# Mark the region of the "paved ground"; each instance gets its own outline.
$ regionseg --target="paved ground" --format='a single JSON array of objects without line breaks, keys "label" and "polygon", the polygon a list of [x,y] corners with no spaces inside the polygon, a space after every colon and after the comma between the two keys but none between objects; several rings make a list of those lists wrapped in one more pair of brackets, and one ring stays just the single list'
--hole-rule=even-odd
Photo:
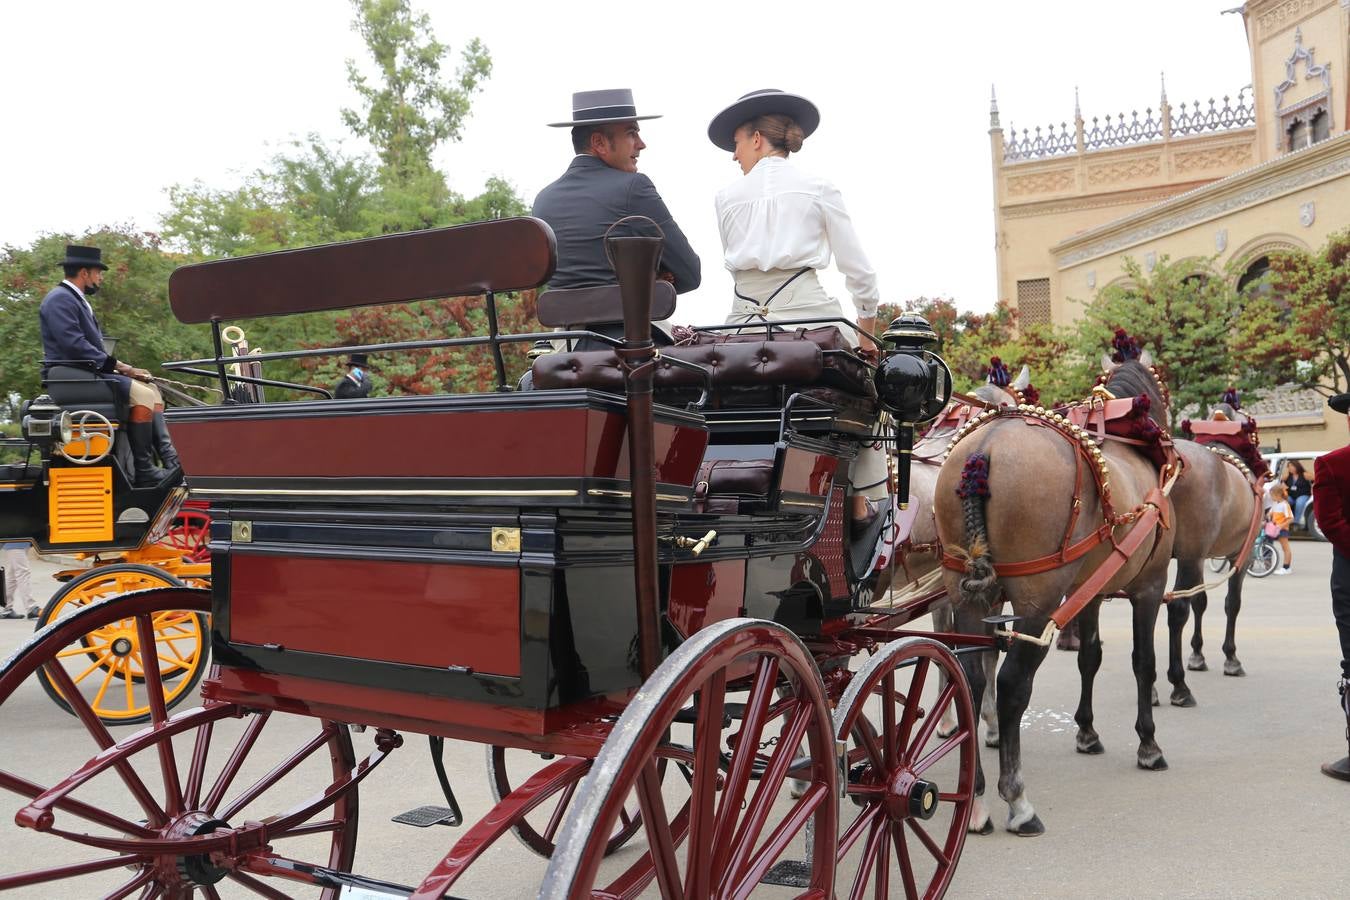
[{"label": "paved ground", "polygon": [[[1223,614],[1212,612],[1206,621],[1211,671],[1188,675],[1200,706],[1187,710],[1165,706],[1157,711],[1158,737],[1171,768],[1159,774],[1136,769],[1128,604],[1118,601],[1103,610],[1105,660],[1097,686],[1097,724],[1108,753],[1090,758],[1074,753],[1072,716],[1079,682],[1073,656],[1055,651],[1041,670],[1024,729],[1026,783],[1049,833],[1031,840],[1001,832],[969,839],[950,897],[1343,897],[1350,879],[1345,822],[1350,810],[1350,786],[1321,776],[1318,765],[1346,751],[1334,693],[1336,646],[1326,585],[1330,554],[1327,544],[1297,543],[1294,575],[1247,581],[1246,602],[1237,636],[1247,678],[1220,675]],[[388,824],[389,816],[439,797],[421,738],[411,739],[362,789],[358,871],[407,883],[432,866],[458,833],[445,827],[421,830]],[[57,767],[69,772],[90,754],[80,725],[55,707],[36,682],[29,682],[0,711],[0,758],[4,768]],[[544,862],[509,842],[488,865],[455,891],[473,897],[524,897],[534,892]],[[13,801],[0,798],[0,876],[47,857],[56,840],[12,827]],[[489,807],[481,747],[465,744],[450,748],[451,777],[471,820]],[[295,745],[311,733],[312,723],[297,717],[276,717],[266,733]],[[32,633],[27,623],[0,621],[0,659],[5,657]],[[34,582],[46,589],[53,566],[38,564]],[[48,898],[59,894],[34,888],[6,896]],[[992,785],[997,767],[996,751],[983,751]],[[994,797],[992,807],[1001,822],[1002,804]],[[369,736],[356,736],[359,748],[369,745]]]}]

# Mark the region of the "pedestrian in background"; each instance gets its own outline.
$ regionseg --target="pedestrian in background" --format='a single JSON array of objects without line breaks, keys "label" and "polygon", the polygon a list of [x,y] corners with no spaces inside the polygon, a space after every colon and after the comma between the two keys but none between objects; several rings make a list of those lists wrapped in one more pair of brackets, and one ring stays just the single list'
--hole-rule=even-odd
[{"label": "pedestrian in background", "polygon": [[27,542],[13,542],[0,545],[0,563],[4,570],[5,605],[0,606],[0,619],[38,618],[39,611],[32,601],[31,585],[31,571],[28,557],[30,546]]},{"label": "pedestrian in background", "polygon": [[[1346,743],[1350,744],[1350,445],[1318,457],[1315,462],[1313,487],[1314,511],[1318,526],[1332,545],[1333,553],[1330,585],[1333,615],[1338,629],[1341,652],[1341,676],[1338,687],[1345,724]],[[1343,758],[1323,765],[1321,771],[1334,778],[1350,782],[1350,754]],[[1327,403],[1337,413],[1350,414],[1350,393],[1342,393],[1331,398]]]},{"label": "pedestrian in background", "polygon": [[1278,540],[1281,548],[1283,564],[1274,574],[1279,575],[1289,575],[1292,556],[1289,535],[1294,516],[1289,501],[1289,494],[1283,483],[1276,483],[1271,489],[1269,495],[1272,503],[1267,513],[1268,522],[1266,532],[1268,537]]}]

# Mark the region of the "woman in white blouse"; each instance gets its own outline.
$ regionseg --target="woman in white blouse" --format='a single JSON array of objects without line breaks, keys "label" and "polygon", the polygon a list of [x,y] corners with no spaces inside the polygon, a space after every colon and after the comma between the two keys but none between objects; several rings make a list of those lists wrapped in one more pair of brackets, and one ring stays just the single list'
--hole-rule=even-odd
[{"label": "woman in white blouse", "polygon": [[[846,319],[840,302],[826,294],[815,273],[829,264],[832,255],[855,305],[858,327],[873,333],[879,297],[876,274],[863,251],[839,191],[828,181],[800,170],[787,159],[819,125],[819,110],[808,99],[771,88],[746,94],[714,118],[708,129],[709,139],[721,149],[732,152],[744,175],[717,193],[716,206],[725,264],[735,280],[735,296],[728,324],[807,319]],[[853,518],[856,524],[870,522],[876,509],[864,499],[881,500],[887,497],[885,454],[877,445],[864,450],[855,461],[851,475],[854,489]],[[839,329],[852,346],[874,347],[872,341],[846,326]]]}]

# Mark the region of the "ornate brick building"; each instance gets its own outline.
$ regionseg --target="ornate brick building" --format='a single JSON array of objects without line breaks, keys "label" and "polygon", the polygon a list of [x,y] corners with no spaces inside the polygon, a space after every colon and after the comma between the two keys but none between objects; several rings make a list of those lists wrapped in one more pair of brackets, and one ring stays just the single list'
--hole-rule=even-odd
[{"label": "ornate brick building", "polygon": [[[1242,7],[1251,57],[1252,84],[1221,98],[1172,105],[1164,84],[1156,109],[1087,119],[1076,107],[1072,122],[1030,129],[1002,128],[996,99],[991,105],[990,137],[994,176],[998,294],[1016,303],[1023,321],[1070,322],[1098,289],[1122,278],[1122,259],[1128,255],[1150,270],[1161,255],[1176,260],[1217,258],[1219,268],[1230,267],[1239,286],[1260,276],[1272,251],[1291,249],[1317,250],[1330,234],[1350,222],[1350,0],[1252,0]],[[1263,439],[1288,449],[1328,449],[1347,442],[1344,416],[1326,416],[1318,395],[1285,390],[1250,405],[1261,418]]]}]

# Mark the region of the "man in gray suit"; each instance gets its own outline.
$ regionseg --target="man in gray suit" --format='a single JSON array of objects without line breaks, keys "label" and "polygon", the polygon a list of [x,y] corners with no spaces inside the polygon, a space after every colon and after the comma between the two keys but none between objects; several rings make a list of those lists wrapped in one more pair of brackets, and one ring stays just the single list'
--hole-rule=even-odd
[{"label": "man in gray suit", "polygon": [[673,282],[678,294],[698,288],[701,278],[700,261],[649,178],[637,172],[637,157],[645,145],[640,136],[638,122],[660,116],[637,116],[631,89],[574,92],[572,120],[552,123],[550,127],[571,127],[575,158],[561,177],[538,193],[532,214],[548,223],[557,237],[558,265],[549,287],[559,289],[614,284],[617,280],[604,252],[603,237],[610,225],[627,216],[647,216],[660,227],[665,236],[663,255],[658,267],[661,277]]}]

